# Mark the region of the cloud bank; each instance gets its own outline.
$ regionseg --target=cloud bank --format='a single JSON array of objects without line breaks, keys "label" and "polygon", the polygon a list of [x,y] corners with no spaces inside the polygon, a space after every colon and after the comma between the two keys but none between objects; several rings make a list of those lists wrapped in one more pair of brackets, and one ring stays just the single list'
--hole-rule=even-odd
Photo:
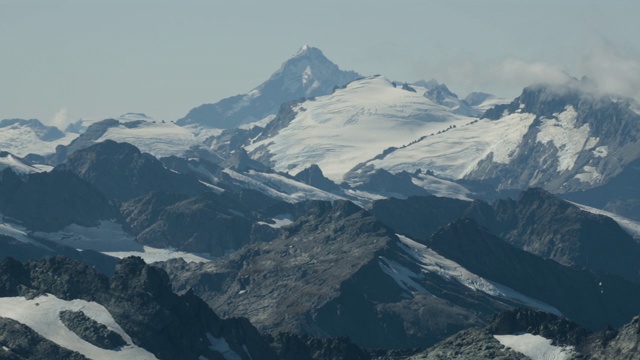
[{"label": "cloud bank", "polygon": [[541,61],[529,61],[515,57],[511,57],[501,61],[482,63],[471,60],[448,64],[443,70],[434,72],[441,74],[437,76],[454,88],[469,89],[492,92],[501,95],[516,96],[526,86],[538,84],[558,85],[566,83],[572,79],[580,79],[585,75],[589,80],[582,89],[598,95],[624,96],[640,101],[640,59],[625,53],[614,46],[606,44],[600,44],[586,51],[584,55],[576,60],[572,71],[549,62]]}]

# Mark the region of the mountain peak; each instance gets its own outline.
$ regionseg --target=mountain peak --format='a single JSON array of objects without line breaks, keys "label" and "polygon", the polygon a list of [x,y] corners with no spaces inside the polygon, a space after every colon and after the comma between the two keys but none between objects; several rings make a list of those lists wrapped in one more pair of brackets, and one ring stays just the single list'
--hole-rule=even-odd
[{"label": "mountain peak", "polygon": [[330,94],[337,87],[343,86],[352,81],[361,77],[358,73],[351,71],[344,71],[331,61],[317,48],[304,44],[294,56],[285,61],[277,71],[267,80],[246,94],[242,94],[222,100],[214,104],[205,104],[193,109],[183,118],[176,122],[181,125],[196,123],[215,128],[234,128],[247,123],[258,121],[277,112],[281,104],[295,99],[308,98]]},{"label": "mountain peak", "polygon": [[294,56],[295,57],[307,55],[312,54],[322,54],[321,50],[317,48],[304,44],[298,51]]}]

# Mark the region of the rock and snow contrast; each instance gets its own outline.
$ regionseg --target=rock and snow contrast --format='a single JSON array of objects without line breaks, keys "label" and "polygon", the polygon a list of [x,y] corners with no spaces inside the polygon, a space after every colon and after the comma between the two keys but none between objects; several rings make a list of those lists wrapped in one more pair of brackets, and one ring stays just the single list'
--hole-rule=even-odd
[{"label": "rock and snow contrast", "polygon": [[[133,344],[131,338],[116,322],[107,309],[98,303],[78,300],[65,301],[47,293],[29,300],[23,297],[0,297],[0,316],[15,320],[27,326],[46,339],[62,347],[78,353],[90,359],[142,359],[147,360],[158,359],[153,354]],[[105,326],[108,330],[117,334],[124,340],[126,345],[111,349],[104,349],[85,340],[73,331],[66,327],[60,319],[61,315],[65,311],[81,312],[94,321]],[[6,352],[11,352],[11,348],[7,348]]]},{"label": "rock and snow contrast", "polygon": [[23,157],[29,154],[35,154],[44,155],[56,152],[55,151],[57,145],[65,145],[72,141],[78,134],[65,133],[53,126],[47,126],[35,119],[28,120],[20,119],[6,119],[0,121],[0,151],[8,152],[19,157]]},{"label": "rock and snow contrast", "polygon": [[570,360],[574,355],[572,347],[561,347],[552,345],[552,341],[541,336],[525,333],[524,334],[514,335],[493,335],[501,344],[522,354],[533,360]]},{"label": "rock and snow contrast", "polygon": [[34,120],[0,120],[0,254],[7,258],[0,260],[0,358],[109,358],[265,360],[572,359],[635,359],[640,345],[640,196],[636,182],[640,173],[640,117],[635,100],[594,94],[582,81],[570,80],[566,84],[528,86],[513,102],[477,91],[463,98],[435,80],[407,82],[341,70],[314,47],[304,46],[267,80],[249,92],[195,108],[179,121],[156,120],[142,113],[129,113],[107,120],[79,120],[62,131]]},{"label": "rock and snow contrast", "polygon": [[329,94],[337,87],[342,86],[360,77],[356,72],[340,70],[336,65],[326,58],[319,49],[305,45],[290,59],[286,62],[266,81],[246,94],[237,95],[220,101],[214,104],[205,104],[193,109],[183,118],[176,122],[181,125],[198,124],[209,127],[226,129],[261,120],[268,116],[276,113],[281,104],[301,98],[306,98]]},{"label": "rock and snow contrast", "polygon": [[471,122],[470,118],[452,114],[449,109],[426,98],[420,94],[408,91],[396,86],[384,77],[378,76],[355,81],[327,96],[320,97],[297,104],[292,109],[296,114],[289,124],[274,135],[260,139],[247,147],[247,151],[255,156],[265,157],[275,170],[296,173],[314,164],[318,165],[329,179],[338,182],[342,181],[345,173],[358,164],[370,159],[390,147],[408,144],[422,135],[439,132]]}]

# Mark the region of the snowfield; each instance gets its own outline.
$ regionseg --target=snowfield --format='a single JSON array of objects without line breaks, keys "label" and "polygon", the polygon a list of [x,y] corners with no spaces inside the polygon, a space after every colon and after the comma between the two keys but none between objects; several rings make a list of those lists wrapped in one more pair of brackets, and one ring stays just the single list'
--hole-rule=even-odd
[{"label": "snowfield", "polygon": [[264,173],[251,170],[245,173],[239,173],[228,168],[223,171],[235,181],[239,183],[244,187],[256,190],[264,193],[276,199],[291,203],[307,200],[320,200],[331,201],[344,198],[340,196],[327,192],[286,177],[278,174],[270,173]]},{"label": "snowfield", "polygon": [[[550,119],[542,119],[542,124],[536,140],[541,143],[545,144],[551,142],[558,150],[558,159],[559,161],[557,171],[560,172],[572,169],[581,151],[594,149],[600,139],[589,137],[589,124],[585,124],[581,126],[577,127],[577,113],[572,106],[567,106],[564,112],[554,114],[554,118]],[[607,154],[601,151],[600,154]]]},{"label": "snowfield", "polygon": [[501,344],[534,360],[569,360],[573,355],[573,347],[561,347],[552,345],[552,341],[541,336],[527,333],[516,335],[493,335]]},{"label": "snowfield", "polygon": [[274,170],[295,174],[313,164],[317,164],[328,178],[340,184],[344,174],[356,165],[372,158],[387,148],[407,144],[425,135],[442,131],[453,126],[460,126],[474,119],[454,114],[448,108],[437,104],[421,95],[424,90],[416,87],[417,93],[401,89],[385,78],[378,76],[354,81],[345,88],[336,90],[333,94],[312,99],[296,105],[294,110],[297,114],[290,124],[273,137],[261,140],[247,147],[247,151],[250,152],[264,145],[273,156],[271,160],[275,163]]},{"label": "snowfield", "polygon": [[[80,250],[92,250],[102,252],[103,254],[119,258],[131,256],[139,256],[147,263],[166,261],[173,258],[181,258],[188,262],[203,262],[211,260],[208,257],[175,250],[170,248],[162,249],[145,246],[136,242],[133,236],[129,235],[123,230],[121,225],[113,221],[101,221],[99,226],[93,227],[85,227],[75,224],[69,225],[60,231],[48,233],[42,232],[34,232],[33,236],[37,238],[42,238]],[[23,232],[24,238],[34,241],[25,236],[27,234]],[[0,225],[0,232],[3,228]]]},{"label": "snowfield", "polygon": [[79,135],[77,134],[66,134],[66,136],[56,140],[51,141],[47,141],[40,139],[33,129],[27,126],[23,126],[15,124],[11,126],[1,128],[0,133],[0,151],[6,151],[19,157],[23,157],[29,154],[37,154],[42,155],[55,153],[55,148],[59,145],[67,145]]},{"label": "snowfield", "polygon": [[193,147],[199,147],[206,148],[201,139],[196,135],[200,129],[196,127],[182,127],[170,122],[161,123],[155,122],[142,122],[134,127],[128,127],[123,124],[108,129],[96,142],[101,142],[108,139],[118,142],[127,142],[139,148],[141,152],[146,152],[158,158],[172,156],[182,156],[188,150]]},{"label": "snowfield", "polygon": [[4,156],[0,156],[0,170],[7,168],[11,168],[15,172],[19,174],[28,174],[40,172],[44,171],[50,167],[44,166],[33,166],[26,164],[11,154],[8,153]]},{"label": "snowfield", "polygon": [[508,164],[511,160],[523,137],[535,119],[535,115],[526,113],[515,113],[497,120],[481,119],[464,124],[441,133],[430,135],[410,145],[395,151],[380,159],[371,160],[366,164],[395,173],[403,171],[414,172],[419,169],[433,171],[436,176],[447,179],[460,179],[474,169],[479,161],[491,156],[494,162]]},{"label": "snowfield", "polygon": [[[59,299],[52,295],[42,295],[30,300],[20,297],[0,298],[0,316],[12,319],[29,327],[46,339],[51,341],[60,346],[79,353],[90,359],[157,359],[153,354],[133,344],[131,338],[115,321],[107,309],[98,303],[81,300],[68,301]],[[110,330],[120,335],[128,345],[121,348],[110,350],[100,348],[82,339],[66,327],[59,318],[59,313],[66,310],[85,312],[86,316],[104,325]]]}]

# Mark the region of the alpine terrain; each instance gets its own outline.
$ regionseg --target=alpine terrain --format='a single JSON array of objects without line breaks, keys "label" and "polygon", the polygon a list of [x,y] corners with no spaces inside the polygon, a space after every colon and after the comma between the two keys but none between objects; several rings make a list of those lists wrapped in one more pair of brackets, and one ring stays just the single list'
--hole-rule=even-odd
[{"label": "alpine terrain", "polygon": [[389,360],[448,359],[640,359],[640,150],[640,105],[632,98],[596,91],[591,79],[569,79],[562,84],[531,83],[514,99],[504,99],[481,91],[460,96],[438,80],[400,79],[341,70],[318,49],[305,45],[266,80],[249,92],[187,109],[182,119],[156,120],[138,111],[98,120],[79,119],[62,130],[36,120],[10,119],[0,121],[0,358],[7,359]]}]

